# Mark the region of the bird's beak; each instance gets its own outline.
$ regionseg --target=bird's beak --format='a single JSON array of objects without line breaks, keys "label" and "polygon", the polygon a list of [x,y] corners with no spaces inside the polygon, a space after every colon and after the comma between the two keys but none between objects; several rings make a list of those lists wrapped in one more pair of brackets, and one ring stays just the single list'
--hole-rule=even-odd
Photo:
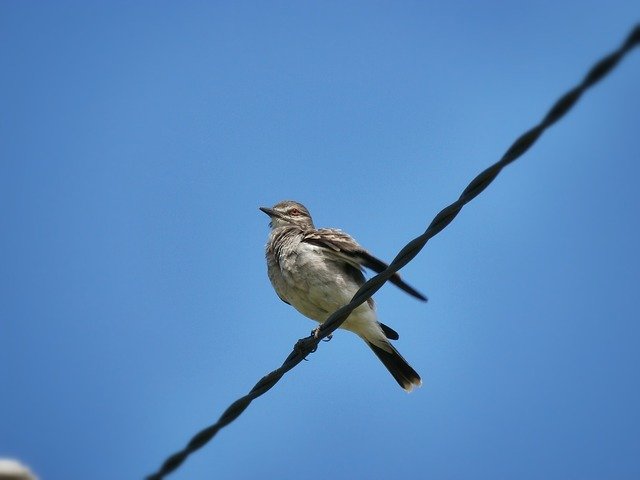
[{"label": "bird's beak", "polygon": [[259,209],[270,217],[279,216],[276,211],[271,208],[263,207],[259,207]]}]

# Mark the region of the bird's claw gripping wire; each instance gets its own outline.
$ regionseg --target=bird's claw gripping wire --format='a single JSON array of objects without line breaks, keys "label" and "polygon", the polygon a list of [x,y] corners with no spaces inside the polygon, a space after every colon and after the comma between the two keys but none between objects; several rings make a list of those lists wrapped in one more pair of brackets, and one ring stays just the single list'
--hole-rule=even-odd
[{"label": "bird's claw gripping wire", "polygon": [[[306,357],[310,354],[314,353],[317,349],[318,340],[320,336],[320,327],[318,327],[311,331],[310,337],[303,339],[298,340],[294,348],[299,352],[304,355],[304,361],[309,361]],[[331,333],[327,337],[322,339],[322,341],[327,342],[331,340],[333,336]],[[309,347],[312,343],[313,347]]]},{"label": "bird's claw gripping wire", "polygon": [[[311,335],[313,335],[317,340],[320,336],[321,331],[320,333],[321,326],[318,326],[316,329],[312,330]],[[333,337],[332,333],[323,338],[322,341],[326,342],[330,341]]]}]

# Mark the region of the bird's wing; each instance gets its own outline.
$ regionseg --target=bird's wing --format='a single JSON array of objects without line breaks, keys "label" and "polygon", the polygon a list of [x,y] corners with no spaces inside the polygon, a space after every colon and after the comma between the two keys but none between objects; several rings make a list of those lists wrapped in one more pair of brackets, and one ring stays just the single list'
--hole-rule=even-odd
[{"label": "bird's wing", "polygon": [[[332,254],[358,269],[365,267],[379,273],[386,269],[389,266],[384,262],[373,256],[357,243],[352,237],[338,229],[319,229],[305,233],[303,241],[320,247],[326,249],[328,254]],[[398,273],[395,273],[389,280],[407,293],[423,301],[427,301],[426,297],[403,281]]]}]

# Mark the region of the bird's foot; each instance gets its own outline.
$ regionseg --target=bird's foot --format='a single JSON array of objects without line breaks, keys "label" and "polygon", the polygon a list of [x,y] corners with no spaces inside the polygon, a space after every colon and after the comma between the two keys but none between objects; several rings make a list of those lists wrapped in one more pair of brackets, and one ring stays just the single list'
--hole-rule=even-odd
[{"label": "bird's foot", "polygon": [[[316,329],[312,330],[311,334],[314,338],[318,339],[320,336],[320,327],[319,325]],[[330,341],[332,339],[333,335],[331,334],[327,335],[324,339],[321,339],[326,342]]]},{"label": "bird's foot", "polygon": [[[320,327],[319,325],[316,329],[312,330],[311,334],[314,338],[318,339],[320,336]],[[333,336],[334,335],[330,334],[328,336],[321,340],[327,342],[331,340]]]}]

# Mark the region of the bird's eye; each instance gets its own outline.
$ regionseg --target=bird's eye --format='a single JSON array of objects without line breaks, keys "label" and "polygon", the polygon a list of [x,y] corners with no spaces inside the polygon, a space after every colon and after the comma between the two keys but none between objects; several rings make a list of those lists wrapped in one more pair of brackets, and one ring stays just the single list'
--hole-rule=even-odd
[{"label": "bird's eye", "polygon": [[300,210],[296,208],[292,208],[294,209],[289,210],[289,214],[293,216],[297,216],[301,214]]}]

